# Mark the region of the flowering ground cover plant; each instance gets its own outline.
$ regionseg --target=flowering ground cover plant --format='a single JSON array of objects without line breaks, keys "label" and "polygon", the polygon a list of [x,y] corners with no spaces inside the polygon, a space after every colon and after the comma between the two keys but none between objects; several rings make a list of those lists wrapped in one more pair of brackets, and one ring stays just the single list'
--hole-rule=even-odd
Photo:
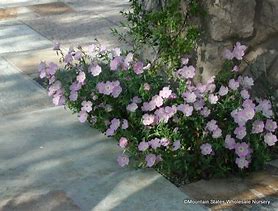
[{"label": "flowering ground cover plant", "polygon": [[225,67],[217,76],[212,78],[205,83],[194,83],[195,69],[188,58],[181,59],[181,68],[173,71],[173,77],[169,78],[161,71],[153,69],[152,65],[138,60],[132,52],[122,52],[119,48],[108,50],[99,44],[89,46],[88,54],[80,47],[76,49],[70,49],[65,55],[60,49],[60,45],[53,47],[61,57],[62,68],[53,63],[42,62],[39,66],[40,78],[46,79],[48,85],[48,93],[52,98],[55,105],[64,105],[77,114],[81,123],[88,121],[91,126],[100,130],[110,137],[115,137],[122,152],[116,159],[120,167],[130,166],[154,168],[174,182],[187,181],[214,176],[222,176],[232,173],[243,174],[262,167],[265,162],[270,160],[277,150],[277,124],[270,100],[251,98],[250,90],[254,84],[253,78],[239,74],[239,64],[243,58],[246,46],[237,43],[232,50],[226,50],[223,55],[226,59]]}]

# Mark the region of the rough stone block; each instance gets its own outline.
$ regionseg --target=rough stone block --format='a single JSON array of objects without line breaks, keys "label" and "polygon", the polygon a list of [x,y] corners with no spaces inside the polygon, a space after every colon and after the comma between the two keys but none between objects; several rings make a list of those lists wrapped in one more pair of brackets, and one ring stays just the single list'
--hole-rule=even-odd
[{"label": "rough stone block", "polygon": [[208,12],[207,23],[209,30],[210,35],[214,40],[218,41],[222,41],[232,37],[246,38],[252,36],[254,29],[254,23],[256,0],[243,0],[239,1],[221,0],[210,0],[206,1],[206,5]]}]

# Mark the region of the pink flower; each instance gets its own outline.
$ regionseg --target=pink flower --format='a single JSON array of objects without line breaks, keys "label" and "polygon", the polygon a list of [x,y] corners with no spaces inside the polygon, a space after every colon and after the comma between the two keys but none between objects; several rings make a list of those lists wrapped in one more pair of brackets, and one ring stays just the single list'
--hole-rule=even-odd
[{"label": "pink flower", "polygon": [[168,99],[171,95],[172,94],[172,90],[169,89],[169,87],[165,87],[159,92],[159,96],[164,99]]},{"label": "pink flower", "polygon": [[183,112],[185,116],[189,117],[190,116],[192,115],[193,111],[193,107],[187,104],[180,104],[182,105],[178,105],[177,110]]},{"label": "pink flower", "polygon": [[78,97],[78,93],[75,91],[71,91],[70,94],[69,98],[71,102],[72,101],[76,101]]},{"label": "pink flower", "polygon": [[244,99],[243,105],[242,103],[243,108],[251,108],[255,109],[256,106],[251,99],[246,99],[245,101]]},{"label": "pink flower", "polygon": [[252,120],[254,118],[255,114],[255,110],[253,108],[249,107],[245,108],[242,110],[243,114],[246,118],[248,120]]},{"label": "pink flower", "polygon": [[126,129],[129,127],[128,122],[126,119],[124,119],[122,125],[122,127],[121,128],[125,130]]},{"label": "pink flower", "polygon": [[197,97],[194,92],[190,92],[188,91],[184,93],[183,92],[183,97],[184,97],[186,102],[189,103],[194,103],[195,102]]},{"label": "pink flower", "polygon": [[99,82],[96,87],[98,91],[100,94],[111,95],[115,98],[117,98],[122,91],[122,89],[120,85],[120,82],[118,81],[111,81],[113,82],[108,81],[106,82]]},{"label": "pink flower", "polygon": [[144,102],[142,107],[140,108],[144,111],[151,111],[155,109],[156,107],[155,103],[152,101],[148,102]]},{"label": "pink flower", "polygon": [[269,146],[274,146],[277,141],[277,137],[271,133],[267,133],[264,137],[264,142]]},{"label": "pink flower", "polygon": [[53,97],[52,101],[55,106],[58,106],[66,104],[65,103],[65,97],[62,95],[56,93]]},{"label": "pink flower", "polygon": [[141,103],[142,101],[142,99],[137,96],[135,96],[132,98],[132,102],[138,104],[136,103]]},{"label": "pink flower", "polygon": [[202,116],[207,117],[209,116],[211,112],[210,109],[209,109],[206,107],[205,107],[200,111],[202,112],[200,112]]},{"label": "pink flower", "polygon": [[154,123],[155,117],[154,115],[144,114],[142,118],[142,121],[145,126],[150,125]]},{"label": "pink flower", "polygon": [[266,123],[265,124],[266,131],[267,130],[271,132],[275,132],[275,131],[277,128],[277,123],[274,121],[270,119],[267,119]]},{"label": "pink flower", "polygon": [[261,133],[263,132],[264,128],[264,122],[263,121],[255,120],[257,121],[253,122],[252,127],[252,133],[256,134]]},{"label": "pink flower", "polygon": [[236,162],[237,166],[241,169],[246,168],[248,168],[249,164],[249,161],[242,157],[243,158],[236,158]]},{"label": "pink flower", "polygon": [[247,113],[249,113],[242,110],[241,111],[235,110],[234,110],[231,114],[231,115],[234,119],[235,123],[236,123],[240,126],[244,126],[248,120]]},{"label": "pink flower", "polygon": [[268,100],[262,100],[258,102],[260,103],[259,104],[256,108],[256,111],[261,111],[262,113],[265,117],[270,118],[273,114],[271,102]]},{"label": "pink flower", "polygon": [[38,67],[39,75],[41,79],[45,78],[46,76],[46,69],[47,67],[46,62],[41,62]]},{"label": "pink flower", "polygon": [[131,112],[135,112],[136,111],[138,107],[136,103],[132,103],[128,105],[126,109]]},{"label": "pink flower", "polygon": [[194,104],[194,108],[197,112],[198,111],[202,110],[205,104],[205,101],[202,99],[197,100]]},{"label": "pink flower", "polygon": [[78,78],[76,78],[79,83],[83,84],[86,78],[86,77],[85,73],[81,71],[77,77]]},{"label": "pink flower", "polygon": [[228,60],[232,60],[234,57],[233,53],[228,49],[225,49],[223,53],[223,57]]},{"label": "pink flower", "polygon": [[155,106],[159,108],[160,107],[163,105],[163,101],[162,97],[158,96],[160,95],[157,95],[153,96],[151,101],[155,104]]},{"label": "pink flower", "polygon": [[81,88],[81,84],[77,82],[75,82],[70,86],[70,90],[73,91],[79,91]]},{"label": "pink flower", "polygon": [[80,111],[78,116],[80,116],[78,118],[81,123],[87,122],[86,121],[88,117],[88,115],[86,111],[80,110],[82,111]]},{"label": "pink flower", "polygon": [[247,132],[246,133],[246,128],[242,126],[237,127],[234,131],[234,134],[237,136],[235,137],[241,140],[246,136]]},{"label": "pink flower", "polygon": [[212,146],[208,143],[204,144],[203,144],[200,146],[201,152],[203,155],[208,155],[212,153]]},{"label": "pink flower", "polygon": [[149,148],[149,144],[147,142],[143,141],[139,143],[138,148],[139,151],[144,151],[148,149]]},{"label": "pink flower", "polygon": [[105,133],[108,137],[113,136],[115,134],[115,130],[111,128],[108,128]]},{"label": "pink flower", "polygon": [[248,156],[251,152],[251,151],[248,144],[244,142],[240,143],[237,143],[235,147],[235,152],[240,158]]},{"label": "pink flower", "polygon": [[214,130],[218,129],[217,123],[216,120],[212,120],[208,122],[206,126],[206,130],[207,129],[211,132],[216,131]]},{"label": "pink flower", "polygon": [[116,98],[120,95],[122,91],[122,87],[119,85],[117,86],[115,86],[112,91],[111,95],[115,98]]},{"label": "pink flower", "polygon": [[136,62],[133,66],[133,67],[135,74],[137,74],[138,75],[143,73],[144,72],[143,68],[144,66],[143,62]]},{"label": "pink flower", "polygon": [[84,101],[81,103],[82,107],[81,110],[84,111],[88,112],[88,114],[91,110],[92,112],[92,102],[90,101]]},{"label": "pink flower", "polygon": [[229,85],[228,85],[230,89],[235,90],[237,90],[239,86],[239,82],[235,81],[235,79],[231,79],[229,82]]},{"label": "pink flower", "polygon": [[235,45],[232,53],[234,57],[238,60],[242,60],[244,55],[245,55],[245,50],[248,48],[244,45],[240,45],[242,44],[239,42],[237,42],[236,45]]},{"label": "pink flower", "polygon": [[129,163],[129,157],[125,155],[119,155],[117,159],[117,161],[119,165],[119,166],[124,167],[128,165]]},{"label": "pink flower", "polygon": [[110,128],[116,131],[120,126],[120,124],[121,124],[119,119],[115,118],[113,118],[110,123],[111,123]]},{"label": "pink flower", "polygon": [[59,81],[57,81],[49,87],[48,90],[49,91],[48,94],[50,96],[54,95],[56,92],[62,88],[62,83]]},{"label": "pink flower", "polygon": [[195,74],[195,68],[192,66],[184,66],[183,68],[178,70],[177,73],[179,76],[185,79],[190,79],[194,78]]},{"label": "pink flower", "polygon": [[181,148],[181,145],[180,140],[176,140],[173,144],[173,151],[175,151]]},{"label": "pink flower", "polygon": [[204,84],[198,83],[196,87],[198,92],[201,94],[205,93],[206,92],[207,86]]},{"label": "pink flower", "polygon": [[120,56],[116,56],[110,63],[110,68],[112,71],[116,71],[122,63],[123,62],[123,58]]},{"label": "pink flower", "polygon": [[58,65],[54,64],[56,63],[51,62],[46,70],[49,75],[51,76],[55,74],[56,73],[58,69]]},{"label": "pink flower", "polygon": [[162,146],[167,147],[170,143],[170,141],[166,138],[162,138],[160,141],[160,142]]},{"label": "pink flower", "polygon": [[145,161],[147,162],[147,167],[151,167],[155,164],[156,160],[156,155],[152,154],[149,154],[145,157]]},{"label": "pink flower", "polygon": [[244,99],[248,99],[250,96],[248,91],[246,90],[242,90],[240,93],[242,98]]},{"label": "pink flower", "polygon": [[227,95],[229,90],[228,87],[226,87],[222,85],[219,90],[218,93],[220,96],[224,96]]},{"label": "pink flower", "polygon": [[65,56],[64,61],[66,64],[70,64],[73,60],[73,58],[71,52],[70,52]]},{"label": "pink flower", "polygon": [[126,71],[130,66],[130,64],[133,60],[133,53],[130,52],[130,54],[129,52],[124,60],[123,67]]},{"label": "pink flower", "polygon": [[232,70],[232,72],[238,72],[239,71],[239,67],[236,65],[235,65]]},{"label": "pink flower", "polygon": [[90,72],[93,76],[97,76],[102,72],[102,68],[98,65],[93,65],[93,64],[89,66],[88,72]]},{"label": "pink flower", "polygon": [[213,131],[212,137],[216,139],[216,138],[220,138],[222,135],[222,130],[219,128],[217,128],[217,129]]},{"label": "pink flower", "polygon": [[167,123],[168,122],[170,118],[172,118],[177,111],[177,108],[174,106],[170,107],[168,106],[164,108],[160,108],[155,111],[156,118],[156,122],[160,123],[161,122]]},{"label": "pink flower", "polygon": [[254,81],[252,77],[250,77],[246,76],[241,79],[243,80],[240,80],[241,84],[245,89],[249,89],[254,85]]},{"label": "pink flower", "polygon": [[114,48],[113,50],[112,48],[112,53],[114,57],[120,56],[121,54],[121,49],[119,48]]},{"label": "pink flower", "polygon": [[225,145],[224,146],[230,150],[234,149],[236,145],[235,139],[230,136],[232,135],[227,135],[225,139]]},{"label": "pink flower", "polygon": [[216,104],[218,101],[218,97],[216,95],[210,94],[208,98],[208,101],[212,104]]},{"label": "pink flower", "polygon": [[103,83],[105,82],[100,82],[97,84],[97,88],[99,92],[99,93],[107,95],[110,95],[112,92],[114,87],[112,86],[111,82],[107,81],[109,82]]},{"label": "pink flower", "polygon": [[160,147],[161,146],[160,139],[158,138],[154,138],[156,139],[153,139],[149,141],[149,145],[154,149],[156,149]]},{"label": "pink flower", "polygon": [[73,56],[75,60],[80,60],[82,57],[82,52],[78,51],[74,53]]},{"label": "pink flower", "polygon": [[119,141],[119,146],[122,148],[126,148],[128,144],[128,140],[124,137],[121,137]]},{"label": "pink flower", "polygon": [[144,90],[147,91],[149,91],[151,88],[150,84],[146,83],[144,83],[143,87],[144,85]]}]

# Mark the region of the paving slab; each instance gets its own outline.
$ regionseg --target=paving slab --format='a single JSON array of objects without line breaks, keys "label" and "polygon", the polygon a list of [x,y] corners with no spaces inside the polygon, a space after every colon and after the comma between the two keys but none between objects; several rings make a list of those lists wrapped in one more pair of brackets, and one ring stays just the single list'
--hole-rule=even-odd
[{"label": "paving slab", "polygon": [[[108,139],[103,135],[86,124],[80,124],[75,116],[60,107],[31,112],[21,113],[6,116],[0,119],[0,141],[1,145],[0,152],[0,203],[3,209],[11,207],[15,210],[27,203],[29,208],[37,206],[35,210],[40,211],[38,203],[43,203],[44,200],[34,198],[34,196],[40,197],[56,198],[50,194],[61,193],[63,199],[72,206],[81,210],[151,210],[174,211],[183,210],[196,211],[205,209],[199,205],[184,204],[183,200],[189,197],[152,169],[142,170],[136,170],[129,168],[120,168],[116,163],[116,157],[120,152],[114,140]],[[18,198],[24,198],[23,205]],[[59,200],[54,202],[59,205]]]},{"label": "paving slab", "polygon": [[38,77],[38,64],[42,61],[52,62],[57,63],[59,62],[59,58],[56,53],[51,49],[53,48],[49,48],[45,49],[37,50],[32,51],[15,53],[3,56],[10,63],[14,65],[21,70],[23,74],[25,74],[29,76],[33,79]]},{"label": "paving slab", "polygon": [[0,8],[17,7],[23,6],[24,7],[30,5],[41,4],[46,3],[57,2],[57,0],[1,0],[0,3]]},{"label": "paving slab", "polygon": [[[210,201],[206,205],[212,208],[213,210],[228,209],[231,211],[248,210],[263,210],[274,211],[278,210],[278,169],[273,169],[255,172],[251,174],[246,178],[242,178],[231,176],[228,178],[217,179],[203,180],[182,186],[181,190],[185,192],[192,198],[197,201],[199,200]],[[251,201],[250,204],[239,203],[239,204],[231,202],[232,203],[226,203],[226,199],[227,200],[233,201]],[[260,201],[265,202],[269,201],[270,204],[266,204],[260,203]],[[211,202],[211,200],[215,200],[215,203]],[[220,201],[217,203],[216,200]],[[225,202],[224,204],[221,201]]]},{"label": "paving slab", "polygon": [[33,30],[29,27],[25,25],[11,25],[7,26],[0,26],[0,54],[13,52],[17,52],[46,48],[52,46],[52,42],[48,40]]},{"label": "paving slab", "polygon": [[111,33],[110,28],[116,26],[112,23],[100,16],[89,13],[75,13],[73,14],[67,14],[51,16],[40,17],[33,20],[23,20],[24,24],[25,23],[44,36],[50,40],[56,40],[64,44],[70,44],[74,45],[81,44],[85,44],[92,43],[98,37],[99,41],[107,45],[112,45],[116,43],[117,39],[112,36]]},{"label": "paving slab", "polygon": [[76,11],[64,3],[62,2],[52,2],[54,3],[40,4],[32,5],[27,8],[29,8],[34,12],[40,15],[41,16],[58,15],[66,13],[72,13]]},{"label": "paving slab", "polygon": [[107,19],[108,21],[113,22],[117,24],[121,21],[124,21],[124,19],[120,13],[120,11],[129,9],[129,1],[127,0],[107,0],[103,1],[95,0],[85,0],[81,1],[75,0],[66,0],[63,2],[65,2],[77,11],[82,12],[88,12],[88,11],[96,15],[102,16],[103,17]]},{"label": "paving slab", "polygon": [[33,81],[25,76],[23,76],[19,70],[10,64],[4,59],[0,57],[0,117],[12,113],[16,113],[22,111],[28,111],[33,110],[40,109],[44,107],[48,107],[51,105],[50,101],[46,95],[46,91],[43,89]]}]

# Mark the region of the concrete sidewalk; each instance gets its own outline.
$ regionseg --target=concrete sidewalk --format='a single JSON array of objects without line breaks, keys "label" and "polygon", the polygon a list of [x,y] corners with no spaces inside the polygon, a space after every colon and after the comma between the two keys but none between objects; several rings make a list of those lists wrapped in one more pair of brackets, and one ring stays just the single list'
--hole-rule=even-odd
[{"label": "concrete sidewalk", "polygon": [[75,116],[61,107],[53,108],[46,92],[28,76],[35,77],[37,66],[41,59],[54,60],[55,53],[51,51],[51,40],[57,40],[68,46],[72,44],[90,44],[96,36],[108,46],[117,46],[118,42],[109,35],[110,27],[116,26],[121,17],[117,14],[126,4],[126,0],[108,1],[86,0],[82,1],[74,0],[59,1],[49,0],[1,0],[0,5],[0,166],[0,211],[19,210],[34,211],[107,210],[159,210],[164,211],[175,210],[206,210],[202,206],[186,204],[182,202],[189,197],[156,172],[150,169],[142,170],[135,170],[131,168],[120,168],[116,162],[116,157],[120,153],[115,140],[107,139],[104,135],[84,124],[80,124]]}]

